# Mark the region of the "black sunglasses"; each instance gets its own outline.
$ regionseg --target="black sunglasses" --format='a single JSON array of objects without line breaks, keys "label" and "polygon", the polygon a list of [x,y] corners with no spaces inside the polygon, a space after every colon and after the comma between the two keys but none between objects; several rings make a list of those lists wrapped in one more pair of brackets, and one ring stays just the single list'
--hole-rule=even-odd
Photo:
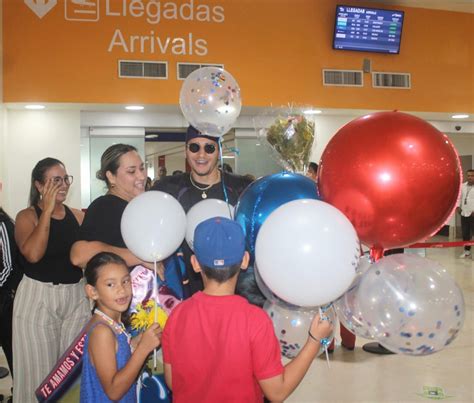
[{"label": "black sunglasses", "polygon": [[[189,143],[187,146],[189,151],[192,153],[198,153],[201,148],[200,144],[196,143]],[[213,154],[216,150],[216,146],[213,144],[206,143],[204,146],[204,150],[206,154]]]}]

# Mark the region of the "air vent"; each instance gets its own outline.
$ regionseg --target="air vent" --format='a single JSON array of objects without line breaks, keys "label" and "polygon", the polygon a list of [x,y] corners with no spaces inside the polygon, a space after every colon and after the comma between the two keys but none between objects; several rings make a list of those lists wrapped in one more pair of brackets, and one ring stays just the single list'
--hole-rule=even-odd
[{"label": "air vent", "polygon": [[335,70],[323,69],[323,84],[326,86],[350,86],[363,87],[363,72],[360,70]]},{"label": "air vent", "polygon": [[374,88],[381,88],[404,89],[411,89],[411,75],[408,73],[399,73],[377,72],[372,72],[372,84]]},{"label": "air vent", "polygon": [[213,67],[224,68],[224,64],[207,64],[187,63],[177,63],[177,76],[178,80],[185,80],[188,76],[190,74],[194,71],[202,67]]},{"label": "air vent", "polygon": [[119,60],[119,78],[134,78],[157,79],[168,79],[168,67],[167,62],[134,61],[130,60]]}]

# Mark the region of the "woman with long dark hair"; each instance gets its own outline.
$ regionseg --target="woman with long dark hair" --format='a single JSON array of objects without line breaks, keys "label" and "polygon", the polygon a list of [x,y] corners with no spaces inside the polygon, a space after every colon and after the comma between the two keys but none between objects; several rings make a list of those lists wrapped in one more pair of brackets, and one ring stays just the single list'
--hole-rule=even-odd
[{"label": "woman with long dark hair", "polygon": [[15,297],[13,316],[13,355],[15,372],[13,401],[20,403],[37,402],[34,391],[48,374],[61,355],[69,346],[90,317],[90,307],[83,290],[82,271],[71,263],[69,256],[72,244],[76,241],[83,218],[83,213],[79,210],[70,208],[64,204],[73,179],[67,172],[63,163],[55,158],[45,158],[37,163],[32,172],[30,194],[30,206],[19,212],[16,219],[15,236],[24,273]]}]

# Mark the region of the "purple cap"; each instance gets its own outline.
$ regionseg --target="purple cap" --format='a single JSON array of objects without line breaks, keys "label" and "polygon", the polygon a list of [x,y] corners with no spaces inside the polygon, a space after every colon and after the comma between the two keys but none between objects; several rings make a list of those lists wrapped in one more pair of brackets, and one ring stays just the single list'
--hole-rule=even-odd
[{"label": "purple cap", "polygon": [[201,133],[201,132],[192,126],[190,125],[187,129],[186,135],[185,138],[185,142],[187,143],[191,140],[195,138],[204,138],[208,139],[217,143],[218,141],[218,137],[209,136]]},{"label": "purple cap", "polygon": [[194,235],[194,252],[199,263],[204,266],[217,269],[234,265],[242,262],[245,251],[245,237],[241,226],[236,222],[223,217],[213,217],[202,222],[196,227]]}]

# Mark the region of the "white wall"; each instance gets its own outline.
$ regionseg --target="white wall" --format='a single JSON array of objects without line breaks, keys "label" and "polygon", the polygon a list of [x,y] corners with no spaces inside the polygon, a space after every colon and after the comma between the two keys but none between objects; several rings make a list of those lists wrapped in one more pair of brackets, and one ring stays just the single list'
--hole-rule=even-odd
[{"label": "white wall", "polygon": [[316,162],[318,163],[325,148],[329,141],[337,132],[340,128],[355,118],[352,116],[327,116],[317,115],[313,117],[315,124],[315,139],[313,145],[310,161]]},{"label": "white wall", "polygon": [[4,176],[3,205],[6,211],[14,217],[18,211],[27,207],[30,184],[31,172],[35,164],[43,158],[48,157],[58,158],[65,164],[69,175],[74,175],[74,182],[70,189],[67,204],[73,207],[80,208],[81,204],[80,169],[80,111],[37,111],[7,110],[5,114],[5,147],[1,152],[1,158],[4,163]]},{"label": "white wall", "polygon": [[[460,156],[469,155],[473,156],[473,165],[474,163],[474,132],[472,133],[466,133],[462,134],[454,133],[448,133],[448,136],[452,142],[457,151]],[[471,168],[474,168],[472,165]]]},{"label": "white wall", "polygon": [[[311,155],[311,160],[318,163],[325,148],[329,141],[337,132],[343,126],[356,118],[355,116],[339,115],[330,116],[320,115],[314,116],[316,136]],[[451,140],[459,155],[474,155],[474,123],[470,122],[434,121],[428,122],[442,132],[447,134]],[[455,126],[460,126],[463,128],[458,132],[456,131]]]}]

